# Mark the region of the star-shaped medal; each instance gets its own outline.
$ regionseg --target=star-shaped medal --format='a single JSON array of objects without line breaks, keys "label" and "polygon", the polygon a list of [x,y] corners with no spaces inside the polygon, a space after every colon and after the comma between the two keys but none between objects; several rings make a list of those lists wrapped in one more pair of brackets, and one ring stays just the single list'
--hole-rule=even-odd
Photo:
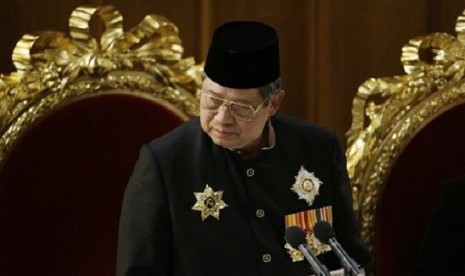
[{"label": "star-shaped medal", "polygon": [[302,165],[296,177],[296,182],[292,185],[291,190],[297,193],[300,199],[304,199],[310,207],[313,203],[315,198],[319,193],[319,189],[323,182],[317,178],[312,172],[308,172]]},{"label": "star-shaped medal", "polygon": [[218,220],[219,220],[220,210],[225,208],[228,206],[222,199],[223,191],[214,191],[207,184],[203,192],[199,193],[194,192],[195,198],[196,196],[197,201],[192,208],[194,210],[200,211],[202,220],[203,221],[210,216],[212,216]]}]

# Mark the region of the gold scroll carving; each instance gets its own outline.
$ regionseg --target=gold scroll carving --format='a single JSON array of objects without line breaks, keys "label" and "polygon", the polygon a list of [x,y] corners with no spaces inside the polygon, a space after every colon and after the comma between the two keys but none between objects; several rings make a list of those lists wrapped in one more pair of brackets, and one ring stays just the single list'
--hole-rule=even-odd
[{"label": "gold scroll carving", "polygon": [[[53,31],[47,31],[24,35],[18,42],[13,51],[12,59],[17,71],[10,74],[0,76],[0,166],[8,153],[19,139],[29,125],[64,103],[83,97],[119,90],[159,100],[171,106],[186,118],[198,115],[199,109],[197,96],[201,81],[201,64],[196,64],[192,57],[182,58],[183,50],[177,27],[165,18],[158,15],[148,15],[138,25],[126,32],[123,29],[123,18],[119,11],[112,6],[80,6],[71,13],[69,20],[69,34]],[[91,21],[94,17],[103,21],[104,29],[99,39],[91,35]]]},{"label": "gold scroll carving", "polygon": [[347,133],[348,143],[347,155],[349,176],[353,185],[354,205],[360,222],[363,240],[373,251],[374,237],[374,225],[378,203],[383,191],[383,185],[394,163],[405,147],[418,132],[433,119],[450,108],[465,102],[465,10],[458,18],[456,25],[456,37],[446,33],[433,33],[411,39],[402,49],[401,61],[406,74],[399,76],[369,79],[360,86],[353,101],[352,114],[353,121],[350,129]]}]

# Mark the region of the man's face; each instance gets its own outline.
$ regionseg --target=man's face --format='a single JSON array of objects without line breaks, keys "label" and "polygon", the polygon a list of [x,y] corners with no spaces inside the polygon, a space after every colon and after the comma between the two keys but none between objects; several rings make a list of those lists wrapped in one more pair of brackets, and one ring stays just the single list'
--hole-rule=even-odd
[{"label": "man's face", "polygon": [[[259,145],[261,136],[265,125],[270,117],[276,112],[280,102],[280,96],[273,97],[268,105],[263,105],[257,110],[256,108],[260,106],[263,102],[262,98],[259,94],[258,89],[238,89],[228,88],[220,85],[207,78],[203,81],[202,89],[202,93],[208,95],[221,99],[244,105],[250,105],[257,111],[250,121],[245,121],[231,113],[230,109],[227,104],[224,105],[217,110],[210,110],[201,107],[200,112],[200,117],[202,129],[210,136],[215,144],[227,148],[246,151],[254,150]],[[202,97],[201,101],[207,99]]]}]

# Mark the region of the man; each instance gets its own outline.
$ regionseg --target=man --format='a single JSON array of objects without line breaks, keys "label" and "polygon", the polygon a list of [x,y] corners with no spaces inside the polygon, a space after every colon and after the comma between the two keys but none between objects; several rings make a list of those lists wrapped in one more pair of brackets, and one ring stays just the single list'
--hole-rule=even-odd
[{"label": "man", "polygon": [[308,242],[330,269],[338,267],[339,263],[332,252],[313,238],[310,231],[317,220],[325,220],[332,223],[339,241],[353,258],[361,265],[369,263],[370,257],[358,240],[352,208],[352,201],[344,156],[335,134],[313,125],[276,113],[284,96],[280,83],[278,36],[273,27],[257,22],[229,22],[215,31],[205,64],[205,77],[200,98],[200,119],[194,119],[161,138],[143,146],[125,194],[121,219],[117,275],[280,275],[310,275],[312,271],[300,252],[286,243],[284,236],[286,227],[298,224],[307,234]]}]

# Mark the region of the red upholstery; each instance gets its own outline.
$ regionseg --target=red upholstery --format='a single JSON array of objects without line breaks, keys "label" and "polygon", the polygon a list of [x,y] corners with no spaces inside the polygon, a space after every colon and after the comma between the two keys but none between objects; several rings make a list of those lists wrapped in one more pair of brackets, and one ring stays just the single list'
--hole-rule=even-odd
[{"label": "red upholstery", "polygon": [[15,148],[0,172],[0,275],[5,276],[41,275],[45,276],[74,275],[99,276],[115,274],[115,268],[120,207],[123,192],[142,144],[169,131],[183,121],[180,117],[162,106],[148,100],[128,95],[104,95],[79,101],[55,112],[34,126]]},{"label": "red upholstery", "polygon": [[406,275],[411,268],[417,255],[418,248],[424,233],[427,224],[442,187],[449,180],[465,173],[465,133],[464,129],[465,115],[465,103],[438,117],[417,134],[409,144],[396,162],[385,185],[386,189],[382,195],[376,225],[375,241],[376,275]]}]

